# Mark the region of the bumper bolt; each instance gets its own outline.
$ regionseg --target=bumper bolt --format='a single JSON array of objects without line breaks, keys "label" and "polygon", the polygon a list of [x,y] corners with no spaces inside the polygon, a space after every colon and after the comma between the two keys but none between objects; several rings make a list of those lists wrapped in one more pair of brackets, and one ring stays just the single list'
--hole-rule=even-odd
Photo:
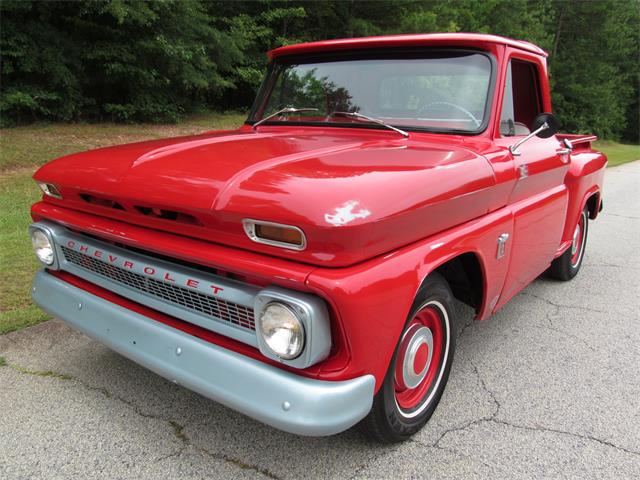
[{"label": "bumper bolt", "polygon": [[83,306],[83,305],[82,303],[78,303],[78,307],[77,305],[78,310],[81,310]]},{"label": "bumper bolt", "polygon": [[182,351],[181,347],[177,347],[175,351],[175,352],[177,356],[181,355]]},{"label": "bumper bolt", "polygon": [[291,407],[291,406],[290,402],[286,401],[282,403],[282,409],[285,411],[289,411]]}]

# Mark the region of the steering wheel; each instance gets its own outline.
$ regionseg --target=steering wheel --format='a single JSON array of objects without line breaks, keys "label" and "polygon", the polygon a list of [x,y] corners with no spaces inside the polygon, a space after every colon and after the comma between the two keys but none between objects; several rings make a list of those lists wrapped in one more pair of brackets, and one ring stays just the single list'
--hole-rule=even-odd
[{"label": "steering wheel", "polygon": [[437,105],[444,105],[453,107],[461,111],[473,121],[476,127],[480,127],[481,121],[476,118],[470,111],[463,107],[459,105],[450,102],[442,101],[435,101],[427,104],[423,106],[419,109],[419,113],[421,114],[429,109],[429,107]]}]

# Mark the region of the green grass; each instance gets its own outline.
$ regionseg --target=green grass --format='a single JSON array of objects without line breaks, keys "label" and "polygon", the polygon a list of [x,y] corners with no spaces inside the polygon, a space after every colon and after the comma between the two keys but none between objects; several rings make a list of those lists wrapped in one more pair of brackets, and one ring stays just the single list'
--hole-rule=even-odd
[{"label": "green grass", "polygon": [[207,130],[235,128],[244,121],[246,115],[234,113],[204,115],[193,117],[182,123],[174,125],[61,124],[43,124],[11,129],[0,129],[0,287],[0,334],[36,324],[49,318],[47,314],[32,303],[30,297],[30,284],[39,265],[32,252],[27,228],[31,221],[29,214],[30,206],[40,198],[40,193],[31,177],[37,167],[58,156],[99,147],[142,140],[199,133]]},{"label": "green grass", "polygon": [[[49,318],[47,314],[31,303],[29,290],[32,278],[39,266],[33,255],[27,231],[30,221],[29,206],[39,199],[40,194],[31,177],[37,167],[58,156],[99,147],[149,139],[198,133],[207,130],[233,128],[243,123],[245,115],[234,113],[217,113],[192,117],[178,125],[62,124],[43,124],[11,129],[0,129],[0,287],[0,334],[5,333],[38,323]],[[640,146],[598,141],[594,146],[606,153],[612,166],[640,159]]]},{"label": "green grass", "polygon": [[30,224],[29,207],[41,196],[31,178],[32,169],[0,176],[0,286],[0,334],[37,323],[47,318],[46,314],[30,302],[29,286],[38,265],[32,252],[26,226]]},{"label": "green grass", "polygon": [[619,165],[640,159],[640,145],[628,144],[623,144],[615,142],[605,141],[598,141],[594,143],[594,148],[602,151],[608,156],[608,166],[610,167]]},{"label": "green grass", "polygon": [[247,114],[231,113],[215,113],[213,114],[194,116],[182,123],[174,125],[156,125],[152,124],[130,125],[104,123],[100,124],[39,124],[9,129],[0,129],[0,172],[12,169],[41,165],[52,159],[60,156],[93,148],[152,139],[200,133],[207,130],[236,128],[245,120]]}]

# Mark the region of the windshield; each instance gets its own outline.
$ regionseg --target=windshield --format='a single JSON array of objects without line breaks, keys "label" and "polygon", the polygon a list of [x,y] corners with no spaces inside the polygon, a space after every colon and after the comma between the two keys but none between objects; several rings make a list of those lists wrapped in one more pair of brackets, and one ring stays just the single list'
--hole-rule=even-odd
[{"label": "windshield", "polygon": [[357,125],[361,127],[367,123],[352,116],[336,115],[335,112],[356,112],[401,128],[420,129],[439,132],[452,132],[477,133],[485,128],[488,114],[487,109],[492,73],[492,65],[488,55],[472,52],[442,52],[426,56],[324,60],[315,62],[285,63],[275,62],[271,66],[248,121],[254,123],[287,107],[313,109],[286,115],[276,115],[264,124],[287,124]]}]

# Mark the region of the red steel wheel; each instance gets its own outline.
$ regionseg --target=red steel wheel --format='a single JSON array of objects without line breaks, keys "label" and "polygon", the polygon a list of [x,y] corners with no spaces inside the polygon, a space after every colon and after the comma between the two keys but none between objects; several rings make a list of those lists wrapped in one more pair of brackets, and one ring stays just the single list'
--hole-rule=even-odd
[{"label": "red steel wheel", "polygon": [[584,251],[586,230],[587,218],[586,210],[582,210],[579,220],[574,231],[573,237],[573,241],[570,249],[571,253],[571,266],[575,268],[580,262]]},{"label": "red steel wheel", "polygon": [[382,442],[399,442],[407,439],[422,428],[434,412],[439,402],[447,382],[455,348],[455,324],[453,298],[450,288],[445,279],[438,273],[434,272],[427,277],[417,294],[397,344],[386,375],[374,399],[371,411],[362,424],[370,435]]},{"label": "red steel wheel", "polygon": [[428,404],[429,394],[437,383],[438,374],[442,372],[442,360],[444,356],[444,350],[448,347],[447,340],[448,318],[444,323],[442,318],[448,316],[444,308],[438,301],[430,301],[419,310],[410,322],[401,339],[396,359],[394,382],[395,401],[401,414],[409,419],[419,414],[422,406]]},{"label": "red steel wheel", "polygon": [[571,246],[560,256],[553,260],[547,274],[554,278],[565,281],[570,280],[575,277],[580,269],[583,260],[587,242],[589,222],[589,212],[587,207],[585,206],[578,219],[574,229]]}]

